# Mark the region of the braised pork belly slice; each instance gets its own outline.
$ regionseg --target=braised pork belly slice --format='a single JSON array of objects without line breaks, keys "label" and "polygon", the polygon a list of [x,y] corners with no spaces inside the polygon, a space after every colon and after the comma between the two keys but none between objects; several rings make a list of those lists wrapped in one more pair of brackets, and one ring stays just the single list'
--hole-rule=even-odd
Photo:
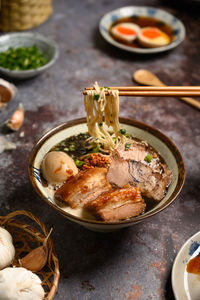
[{"label": "braised pork belly slice", "polygon": [[144,212],[146,206],[144,200],[142,199],[140,189],[132,187],[127,187],[129,188],[124,188],[116,190],[109,191],[101,195],[96,199],[88,203],[87,207],[95,212],[103,221],[113,222],[130,218],[138,215]]},{"label": "braised pork belly slice", "polygon": [[151,167],[140,162],[134,161],[130,161],[128,162],[129,168],[129,173],[131,177],[131,182],[133,185],[141,188],[143,195],[147,196],[148,198],[152,198],[155,200],[160,201],[164,196],[166,188],[170,182],[170,179],[171,171],[169,171],[169,174],[165,173],[161,173],[154,171]]},{"label": "braised pork belly slice", "polygon": [[101,193],[106,192],[111,189],[111,185],[107,182],[106,178],[107,168],[93,168],[87,170],[83,172],[80,172],[76,175],[68,179],[65,184],[58,189],[55,194],[55,199],[59,201],[68,203],[72,208],[85,207],[87,203],[97,198]]},{"label": "braised pork belly slice", "polygon": [[166,188],[170,183],[171,179],[171,172],[165,164],[161,164],[161,171],[155,170],[149,165],[139,161],[131,160],[125,160],[120,157],[115,153],[110,159],[110,164],[107,175],[107,180],[113,185],[117,187],[122,187],[127,184],[137,187],[141,189],[143,195],[147,196],[148,198],[152,198],[155,200],[160,201],[164,196]]},{"label": "braised pork belly slice", "polygon": [[[129,160],[144,161],[144,160],[148,153],[147,148],[147,146],[141,142],[138,142],[131,140],[126,141],[128,142],[121,145],[115,150],[115,154],[116,154],[120,157],[125,160]],[[129,145],[129,147],[126,151],[126,145],[128,143]]]},{"label": "braised pork belly slice", "polygon": [[[154,149],[143,142],[139,142],[132,140],[128,140],[128,142],[121,145],[113,152],[113,156],[117,156],[122,159],[128,161],[132,160],[144,163],[144,164],[149,166],[155,171],[160,172],[162,169],[158,155]],[[146,160],[148,156],[151,157],[151,161],[147,162]],[[126,148],[126,144],[130,145],[129,146],[128,149]]]}]

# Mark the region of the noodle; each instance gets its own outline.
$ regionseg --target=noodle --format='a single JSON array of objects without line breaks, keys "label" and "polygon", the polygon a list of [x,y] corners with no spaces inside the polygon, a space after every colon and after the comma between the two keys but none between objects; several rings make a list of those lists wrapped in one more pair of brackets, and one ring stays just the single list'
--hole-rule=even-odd
[{"label": "noodle", "polygon": [[[101,149],[110,150],[117,148],[117,146],[125,141],[124,135],[120,133],[120,126],[118,117],[119,109],[119,90],[111,90],[107,88],[100,88],[97,82],[95,82],[93,90],[87,90],[87,94],[84,97],[84,103],[87,116],[87,120],[88,132],[93,138],[91,142],[95,142]],[[114,136],[109,133],[104,127],[104,121],[107,128],[112,127],[113,132]],[[107,91],[110,95],[105,95]]]}]

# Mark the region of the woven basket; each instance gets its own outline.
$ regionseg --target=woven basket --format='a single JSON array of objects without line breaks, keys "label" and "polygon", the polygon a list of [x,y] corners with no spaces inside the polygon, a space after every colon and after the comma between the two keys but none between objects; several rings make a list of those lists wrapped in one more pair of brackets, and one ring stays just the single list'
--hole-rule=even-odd
[{"label": "woven basket", "polygon": [[[31,213],[27,211],[22,210],[20,211],[16,211],[11,213],[6,216],[0,216],[0,226],[3,226],[9,231],[13,238],[13,242],[16,251],[15,258],[13,262],[13,266],[18,264],[18,259],[23,257],[27,253],[28,253],[35,248],[41,246],[48,234],[48,231],[43,223],[36,217]],[[55,254],[52,238],[49,236],[47,244],[48,250],[48,257],[47,262],[44,268],[40,271],[36,272],[42,281],[42,285],[46,293],[44,299],[49,300],[53,299],[57,289],[60,275],[59,270],[59,265],[58,260]],[[15,219],[22,215],[23,215],[29,218],[29,222],[32,225],[29,225],[18,220]]]},{"label": "woven basket", "polygon": [[6,32],[15,31],[20,31],[30,29],[39,25],[45,21],[51,14],[53,9],[52,8],[51,0],[0,0],[0,31]]}]

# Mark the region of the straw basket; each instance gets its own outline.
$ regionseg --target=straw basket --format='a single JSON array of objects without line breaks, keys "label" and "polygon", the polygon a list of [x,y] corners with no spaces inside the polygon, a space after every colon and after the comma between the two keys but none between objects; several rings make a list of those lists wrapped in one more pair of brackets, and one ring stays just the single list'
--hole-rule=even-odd
[{"label": "straw basket", "polygon": [[[36,217],[31,213],[27,211],[22,210],[20,211],[16,211],[11,213],[6,216],[0,216],[0,226],[3,226],[9,231],[13,238],[13,243],[15,247],[16,253],[13,265],[18,265],[18,259],[25,255],[25,253],[29,253],[33,249],[41,245],[45,238],[48,234],[48,231],[43,223]],[[46,293],[44,300],[52,300],[57,290],[60,273],[59,272],[59,265],[58,260],[55,254],[53,242],[50,236],[47,243],[48,249],[48,257],[47,262],[45,266],[42,270],[37,272],[37,276],[38,275],[42,281],[42,285]],[[28,217],[30,225],[15,219],[22,215]]]},{"label": "straw basket", "polygon": [[39,25],[45,21],[51,14],[53,9],[52,8],[51,0],[0,0],[0,31],[6,32],[15,31],[20,31],[30,29]]}]

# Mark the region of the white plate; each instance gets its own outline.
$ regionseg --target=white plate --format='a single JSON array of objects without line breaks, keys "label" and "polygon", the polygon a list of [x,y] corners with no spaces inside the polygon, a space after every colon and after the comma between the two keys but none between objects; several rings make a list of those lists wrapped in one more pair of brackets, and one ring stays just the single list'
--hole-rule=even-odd
[{"label": "white plate", "polygon": [[[126,6],[128,7],[123,7],[112,11],[106,14],[102,17],[100,21],[99,28],[101,35],[111,44],[119,48],[132,52],[144,54],[163,52],[164,51],[169,50],[177,46],[184,40],[185,34],[185,28],[182,22],[178,19],[169,13],[163,10],[152,7],[140,6]],[[119,19],[126,17],[134,17],[137,16],[142,16],[151,17],[159,20],[171,26],[174,32],[174,39],[171,43],[167,45],[162,47],[152,48],[135,48],[124,45],[120,43],[113,39],[109,32],[109,29],[112,24]]]},{"label": "white plate", "polygon": [[189,260],[196,256],[200,253],[200,231],[187,240],[180,250],[174,262],[172,272],[172,285],[174,293],[176,300],[200,300],[200,277],[199,275],[191,274],[186,271],[186,267]]}]

